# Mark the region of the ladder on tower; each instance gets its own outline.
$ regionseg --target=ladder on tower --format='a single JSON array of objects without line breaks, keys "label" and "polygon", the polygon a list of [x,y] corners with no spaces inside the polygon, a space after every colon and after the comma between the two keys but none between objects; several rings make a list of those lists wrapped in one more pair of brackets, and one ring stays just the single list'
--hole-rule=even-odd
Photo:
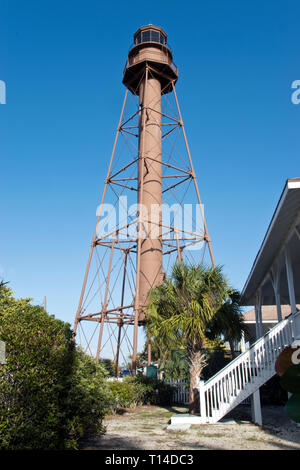
[{"label": "ladder on tower", "polygon": [[290,317],[278,323],[267,333],[256,341],[251,347],[241,354],[206,382],[202,381],[199,384],[200,406],[200,417],[202,424],[207,423],[212,424],[217,422],[238,405],[254,393],[275,374],[275,363],[278,356],[285,347],[292,344],[294,335],[293,332],[293,319]]}]

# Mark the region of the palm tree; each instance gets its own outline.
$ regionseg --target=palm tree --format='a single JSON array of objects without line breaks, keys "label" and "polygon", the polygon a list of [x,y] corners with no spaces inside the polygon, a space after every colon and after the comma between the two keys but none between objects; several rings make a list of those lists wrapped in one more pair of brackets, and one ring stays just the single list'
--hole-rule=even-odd
[{"label": "palm tree", "polygon": [[171,351],[170,358],[164,365],[164,375],[167,379],[176,380],[187,380],[189,372],[186,357],[186,349],[175,349]]},{"label": "palm tree", "polygon": [[235,357],[235,343],[241,340],[242,333],[247,331],[242,314],[242,310],[240,305],[241,295],[237,290],[230,290],[228,299],[227,299],[216,313],[211,323],[210,330],[213,338],[219,335],[223,336],[225,342],[229,343],[232,359]]},{"label": "palm tree", "polygon": [[[155,358],[157,362],[160,373],[164,368],[170,359],[172,350],[182,347],[182,343],[179,338],[173,335],[166,329],[161,329],[162,314],[158,312],[154,305],[150,304],[149,308],[152,314],[147,317],[152,319],[150,321],[146,321],[144,328],[147,338],[147,342],[150,341],[152,353],[152,359]],[[153,298],[157,295],[153,289],[151,293],[151,298]]]},{"label": "palm tree", "polygon": [[205,362],[205,354],[203,350],[207,341],[207,332],[213,318],[223,303],[228,299],[228,283],[220,267],[208,268],[202,265],[187,265],[183,263],[173,265],[171,278],[165,278],[164,283],[151,290],[149,298],[149,312],[147,326],[150,335],[162,343],[166,341],[174,349],[179,344],[186,348],[190,379],[189,402],[189,413],[197,413],[198,409],[197,397],[195,393],[198,378],[200,378]]}]

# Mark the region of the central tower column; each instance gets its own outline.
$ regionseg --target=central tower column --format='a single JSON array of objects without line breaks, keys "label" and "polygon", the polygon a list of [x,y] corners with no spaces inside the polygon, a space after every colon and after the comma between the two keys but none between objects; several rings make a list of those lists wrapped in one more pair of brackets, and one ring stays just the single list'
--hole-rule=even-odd
[{"label": "central tower column", "polygon": [[[163,281],[162,264],[162,238],[161,215],[162,193],[162,151],[161,141],[162,137],[161,126],[161,95],[171,93],[178,77],[177,68],[173,62],[172,53],[167,44],[167,34],[160,28],[151,24],[139,28],[134,35],[134,46],[130,49],[123,77],[123,83],[134,95],[138,95],[140,108],[139,113],[138,172],[138,201],[141,209],[138,216],[138,229],[136,275],[136,290],[134,302],[134,332],[132,366],[133,371],[136,371],[137,342],[138,326],[144,322],[146,317],[149,291]],[[151,346],[148,340],[148,365],[151,360]]]},{"label": "central tower column", "polygon": [[142,211],[143,226],[140,235],[142,239],[140,253],[137,254],[140,258],[139,284],[138,300],[139,308],[139,322],[144,321],[145,317],[145,308],[147,304],[147,298],[149,290],[162,282],[162,257],[161,224],[162,185],[161,168],[161,85],[160,80],[150,77],[147,69],[139,88],[140,115],[139,126],[139,155],[138,178],[138,202]]}]

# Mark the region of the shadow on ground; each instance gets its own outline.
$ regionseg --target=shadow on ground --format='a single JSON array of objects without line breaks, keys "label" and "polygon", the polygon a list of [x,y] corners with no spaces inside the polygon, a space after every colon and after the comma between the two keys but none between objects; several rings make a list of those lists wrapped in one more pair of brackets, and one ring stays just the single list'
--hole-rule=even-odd
[{"label": "shadow on ground", "polygon": [[[264,406],[262,409],[262,419],[263,423],[262,430],[272,436],[276,436],[280,438],[299,445],[300,443],[300,428],[292,421],[288,417],[283,406]],[[234,419],[238,424],[242,424],[246,421],[251,423],[251,407],[246,405],[241,405],[226,415],[226,418]],[[282,448],[286,448],[286,446],[282,444]],[[288,448],[294,448],[293,446]]]},{"label": "shadow on ground", "polygon": [[119,437],[107,435],[102,436],[97,436],[93,438],[82,441],[80,447],[85,450],[143,450],[144,446],[139,443],[136,439],[132,439],[128,437],[124,438],[125,437]]},{"label": "shadow on ground", "polygon": [[267,406],[262,409],[264,424],[262,428],[251,423],[251,406],[239,406],[225,417],[235,421],[211,425],[193,425],[187,432],[178,430],[167,430],[167,424],[172,414],[179,414],[188,412],[185,407],[167,406],[143,406],[133,410],[124,410],[119,414],[108,416],[104,423],[107,427],[106,434],[92,438],[82,440],[80,448],[86,450],[201,450],[223,450],[244,449],[251,450],[267,448],[269,449],[290,450],[300,449],[300,428],[287,417],[283,407],[279,406]]}]

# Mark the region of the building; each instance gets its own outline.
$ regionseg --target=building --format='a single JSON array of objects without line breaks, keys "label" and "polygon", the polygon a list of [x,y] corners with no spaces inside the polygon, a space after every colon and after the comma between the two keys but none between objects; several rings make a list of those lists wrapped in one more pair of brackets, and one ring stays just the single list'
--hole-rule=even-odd
[{"label": "building", "polygon": [[[300,298],[300,177],[287,180],[261,246],[256,257],[242,292],[242,306],[255,306],[253,310],[246,313],[246,320],[251,330],[251,320],[255,321],[255,333],[256,339],[263,337],[273,322],[281,323],[286,320],[290,325],[290,334],[289,339],[293,341],[300,340],[300,314],[299,310]],[[252,395],[252,408],[254,421],[262,423],[259,394],[259,389]],[[277,355],[284,346],[284,342],[290,342],[282,337],[282,345],[278,347],[275,342],[271,344]],[[274,315],[274,306],[276,306],[276,315]],[[251,342],[254,336],[252,332]]]},{"label": "building", "polygon": [[[282,310],[282,304],[291,306],[285,313],[296,314],[298,310],[296,305],[300,303],[300,178],[294,178],[287,181],[262,243],[242,292],[242,305],[247,306],[255,306],[256,338],[263,335],[263,326],[262,307],[276,305],[277,317],[278,322],[283,319]],[[295,338],[300,337],[300,331],[298,321],[295,325]]]},{"label": "building", "polygon": [[249,331],[242,348],[242,353],[216,374],[208,380],[199,382],[200,410],[199,423],[216,423],[237,406],[250,398],[253,422],[262,425],[262,419],[259,389],[275,375],[275,363],[282,350],[287,346],[300,344],[300,313],[299,309],[300,301],[300,178],[294,178],[287,181],[242,292],[242,306],[255,306],[244,315],[248,325]]},{"label": "building", "polygon": [[[263,305],[261,309],[262,311],[262,320],[263,334],[265,334],[278,322],[276,305]],[[245,334],[244,341],[246,343],[253,344],[256,340],[256,327],[255,308],[253,308],[244,313],[244,322],[247,327],[247,330]],[[290,305],[281,305],[282,320],[288,318],[291,314],[291,310]],[[297,305],[297,309],[300,310],[300,305]]]}]

